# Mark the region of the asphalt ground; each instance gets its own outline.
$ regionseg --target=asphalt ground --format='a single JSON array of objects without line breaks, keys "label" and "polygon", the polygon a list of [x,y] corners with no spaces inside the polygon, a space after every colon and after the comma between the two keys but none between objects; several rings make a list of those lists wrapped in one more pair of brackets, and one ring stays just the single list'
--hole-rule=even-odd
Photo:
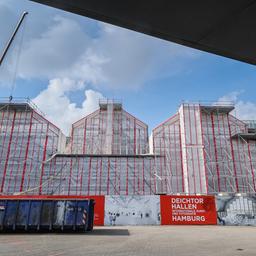
[{"label": "asphalt ground", "polygon": [[256,256],[256,227],[220,226],[121,226],[117,227],[96,227],[93,232],[84,234],[80,233],[68,233],[48,234],[44,233],[36,234],[0,234],[0,256],[23,255],[21,256],[30,255],[51,256],[70,255],[74,256],[79,255],[97,256],[104,255],[114,256],[118,255],[122,256],[135,255],[137,256],[144,255],[148,256],[153,255],[159,256],[166,255],[170,256],[174,255],[181,256],[199,256],[216,255],[234,256],[239,255],[252,256]]}]

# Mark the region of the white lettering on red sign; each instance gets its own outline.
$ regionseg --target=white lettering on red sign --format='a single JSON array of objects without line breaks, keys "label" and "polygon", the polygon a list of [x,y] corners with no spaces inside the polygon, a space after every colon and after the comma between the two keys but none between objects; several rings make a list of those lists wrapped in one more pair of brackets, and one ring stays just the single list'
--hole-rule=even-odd
[{"label": "white lettering on red sign", "polygon": [[172,217],[172,221],[177,222],[205,222],[205,216],[200,216],[200,215],[205,213],[205,210],[199,209],[202,207],[200,207],[204,202],[204,198],[186,198],[179,197],[177,198],[173,198],[171,199]]}]

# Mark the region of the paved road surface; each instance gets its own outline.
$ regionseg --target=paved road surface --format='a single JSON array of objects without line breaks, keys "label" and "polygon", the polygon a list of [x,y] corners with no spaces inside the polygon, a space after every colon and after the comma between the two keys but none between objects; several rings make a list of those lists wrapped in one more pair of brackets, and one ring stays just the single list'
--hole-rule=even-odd
[{"label": "paved road surface", "polygon": [[123,256],[133,255],[140,256],[163,256],[161,255],[176,256],[216,256],[234,256],[239,255],[252,256],[256,256],[256,228],[252,227],[234,227],[212,226],[147,226],[143,227],[139,226],[129,227],[97,227],[92,233],[84,234],[14,234],[0,235],[0,256],[22,255],[23,256],[28,255],[53,256],[70,255],[75,256],[79,255],[94,256],[108,255],[114,256],[118,255]]}]

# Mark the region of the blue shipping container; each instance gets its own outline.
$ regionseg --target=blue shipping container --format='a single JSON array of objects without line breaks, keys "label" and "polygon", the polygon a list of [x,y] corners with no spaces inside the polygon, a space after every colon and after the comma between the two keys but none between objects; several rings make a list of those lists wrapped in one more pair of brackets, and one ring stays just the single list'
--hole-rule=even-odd
[{"label": "blue shipping container", "polygon": [[90,231],[93,229],[94,209],[94,200],[90,199],[82,200],[52,200],[44,199],[46,200],[28,199],[8,199],[4,200],[0,200],[0,231],[72,231]]}]

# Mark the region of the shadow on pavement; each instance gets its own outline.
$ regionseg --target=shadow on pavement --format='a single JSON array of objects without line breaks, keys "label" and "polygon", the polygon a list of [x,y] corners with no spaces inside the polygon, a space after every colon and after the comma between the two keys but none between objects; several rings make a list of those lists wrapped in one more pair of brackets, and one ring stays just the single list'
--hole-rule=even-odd
[{"label": "shadow on pavement", "polygon": [[98,229],[95,229],[91,232],[86,234],[90,235],[105,236],[129,236],[130,234],[128,230],[129,229],[109,229],[103,228],[105,229],[96,228]]},{"label": "shadow on pavement", "polygon": [[12,232],[2,232],[0,233],[0,237],[11,235],[10,236],[20,235],[22,236],[26,235],[25,236],[33,235],[31,236],[40,235],[50,235],[48,236],[55,235],[72,235],[70,236],[79,235],[85,235],[94,236],[92,235],[99,236],[129,236],[130,234],[128,230],[129,229],[114,229],[108,228],[110,229],[105,228],[103,229],[97,228],[92,231],[86,232],[70,232],[66,231],[62,232],[24,232],[20,231]]}]

